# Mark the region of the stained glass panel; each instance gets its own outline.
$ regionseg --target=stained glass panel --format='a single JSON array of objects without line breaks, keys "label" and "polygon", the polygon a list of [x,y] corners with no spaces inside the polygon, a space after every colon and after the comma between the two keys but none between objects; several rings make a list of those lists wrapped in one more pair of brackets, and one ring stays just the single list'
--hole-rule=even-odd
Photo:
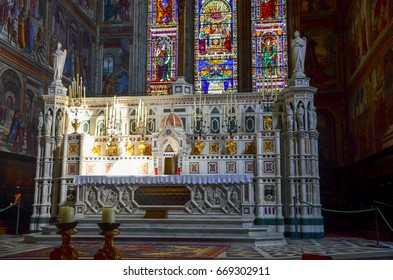
[{"label": "stained glass panel", "polygon": [[148,72],[147,87],[148,95],[160,95],[167,94],[168,86],[176,79],[177,73],[178,32],[178,0],[149,0],[149,9],[148,14],[149,18],[148,35]]},{"label": "stained glass panel", "polygon": [[194,80],[195,92],[205,94],[220,94],[232,92],[237,90],[237,0],[197,0],[195,3],[195,19],[194,28],[195,32],[194,41],[195,49]]},{"label": "stained glass panel", "polygon": [[287,17],[287,7],[286,0],[253,0],[252,5],[252,62],[253,70],[252,74],[253,80],[253,92],[260,92],[271,87],[282,89],[287,84],[288,74],[287,41],[287,27],[286,23]]}]

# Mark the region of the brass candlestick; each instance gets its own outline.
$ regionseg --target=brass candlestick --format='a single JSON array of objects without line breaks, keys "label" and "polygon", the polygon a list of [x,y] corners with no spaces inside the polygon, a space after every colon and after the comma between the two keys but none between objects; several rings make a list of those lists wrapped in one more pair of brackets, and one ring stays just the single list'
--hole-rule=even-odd
[{"label": "brass candlestick", "polygon": [[79,133],[77,132],[80,126],[80,123],[77,118],[75,118],[72,123],[71,123],[74,129],[74,133]]},{"label": "brass candlestick", "polygon": [[78,259],[79,255],[79,253],[77,249],[76,249],[72,246],[70,244],[71,235],[76,234],[77,230],[75,228],[78,223],[79,222],[72,222],[70,223],[56,223],[56,225],[59,230],[57,233],[61,235],[62,239],[62,243],[60,247],[54,249],[50,254],[49,259],[52,260],[74,260]]},{"label": "brass candlestick", "polygon": [[99,260],[119,260],[121,259],[121,255],[117,248],[114,245],[114,236],[115,236],[120,233],[119,232],[117,228],[120,226],[120,223],[98,223],[98,227],[99,226],[101,230],[100,235],[104,236],[105,238],[105,243],[103,247],[94,255],[94,259]]}]

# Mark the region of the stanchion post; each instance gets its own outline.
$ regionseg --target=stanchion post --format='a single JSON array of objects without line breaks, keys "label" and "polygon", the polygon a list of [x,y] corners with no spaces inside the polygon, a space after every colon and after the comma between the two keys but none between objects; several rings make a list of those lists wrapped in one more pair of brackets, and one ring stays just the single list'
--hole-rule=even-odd
[{"label": "stanchion post", "polygon": [[17,217],[16,224],[16,237],[18,236],[19,226],[20,209],[21,198],[20,196],[18,199]]},{"label": "stanchion post", "polygon": [[297,223],[298,225],[297,220],[297,209],[296,200],[296,196],[293,196],[294,212],[294,218],[295,234],[295,238],[298,238],[298,232]]},{"label": "stanchion post", "polygon": [[376,243],[378,247],[379,245],[379,231],[378,214],[378,208],[376,203],[374,200],[373,204],[375,216],[376,233]]}]

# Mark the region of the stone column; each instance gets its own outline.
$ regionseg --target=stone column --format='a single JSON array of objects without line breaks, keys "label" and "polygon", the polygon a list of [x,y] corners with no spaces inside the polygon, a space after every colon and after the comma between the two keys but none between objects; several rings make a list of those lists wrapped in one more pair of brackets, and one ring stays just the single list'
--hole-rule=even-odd
[{"label": "stone column", "polygon": [[148,5],[148,1],[144,0],[133,0],[134,10],[133,41],[131,45],[130,62],[130,70],[131,74],[130,85],[132,95],[146,95],[147,71],[147,47],[146,47],[148,38],[147,37]]},{"label": "stone column", "polygon": [[257,139],[256,146],[257,150],[256,175],[257,184],[256,191],[256,219],[262,219],[264,218],[263,199],[263,154],[262,156],[263,150],[263,146],[262,133],[260,130],[257,134]]}]

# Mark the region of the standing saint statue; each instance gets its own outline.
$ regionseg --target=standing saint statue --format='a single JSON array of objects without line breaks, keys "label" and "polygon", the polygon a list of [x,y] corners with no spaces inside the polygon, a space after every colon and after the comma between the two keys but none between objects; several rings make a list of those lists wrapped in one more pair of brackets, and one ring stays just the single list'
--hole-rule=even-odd
[{"label": "standing saint statue", "polygon": [[54,58],[54,66],[53,64],[54,72],[54,81],[59,80],[63,79],[62,78],[64,67],[65,62],[67,55],[67,50],[62,50],[62,45],[61,43],[57,43],[57,48],[54,52],[53,56]]},{"label": "standing saint statue", "polygon": [[292,51],[293,76],[296,77],[305,77],[304,71],[304,67],[305,57],[306,51],[307,41],[305,37],[302,38],[299,31],[295,31],[294,34],[294,38],[291,43]]},{"label": "standing saint statue", "polygon": [[52,130],[52,118],[53,120],[52,113],[50,111],[47,111],[46,115],[45,113],[45,135],[47,136],[51,136]]}]

